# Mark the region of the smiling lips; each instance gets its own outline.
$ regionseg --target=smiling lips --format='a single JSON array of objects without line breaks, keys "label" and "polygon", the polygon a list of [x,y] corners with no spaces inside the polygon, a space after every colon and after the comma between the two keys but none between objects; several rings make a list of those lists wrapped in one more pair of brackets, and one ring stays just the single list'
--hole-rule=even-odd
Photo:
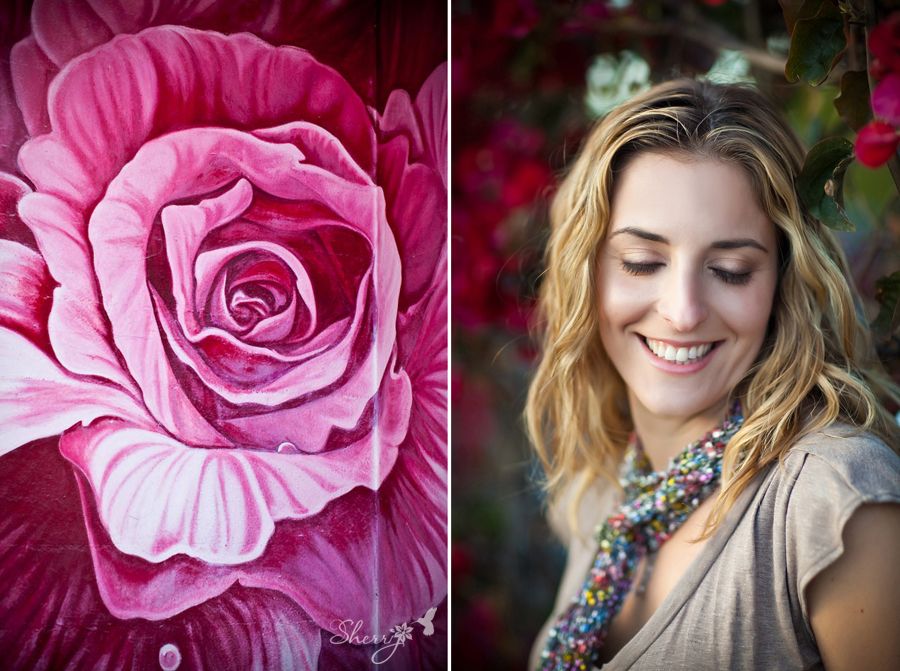
[{"label": "smiling lips", "polygon": [[696,344],[688,346],[677,347],[669,343],[644,337],[644,341],[647,347],[659,360],[678,365],[686,365],[695,364],[703,360],[714,347],[715,342]]}]

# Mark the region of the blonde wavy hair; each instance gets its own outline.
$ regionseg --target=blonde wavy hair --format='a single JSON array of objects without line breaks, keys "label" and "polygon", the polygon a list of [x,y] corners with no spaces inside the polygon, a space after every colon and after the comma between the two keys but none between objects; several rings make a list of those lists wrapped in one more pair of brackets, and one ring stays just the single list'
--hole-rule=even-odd
[{"label": "blonde wavy hair", "polygon": [[759,472],[783,456],[804,435],[840,421],[873,433],[897,450],[900,438],[896,421],[881,403],[900,400],[898,389],[884,373],[875,353],[867,327],[858,315],[844,255],[830,231],[802,207],[794,184],[804,159],[804,149],[774,107],[755,89],[740,85],[720,85],[686,79],[660,84],[611,111],[592,131],[551,204],[551,231],[538,303],[543,355],[529,390],[525,415],[528,432],[546,473],[545,484],[553,504],[564,491],[575,491],[568,504],[568,523],[575,528],[578,505],[586,489],[600,476],[616,481],[615,473],[632,429],[623,382],[603,348],[599,336],[597,276],[598,254],[608,231],[615,178],[635,155],[645,152],[715,159],[743,166],[761,206],[777,228],[780,270],[769,330],[757,360],[732,393],[742,401],[745,423],[728,445],[724,457],[722,487],[702,538],[712,533],[735,500]]}]

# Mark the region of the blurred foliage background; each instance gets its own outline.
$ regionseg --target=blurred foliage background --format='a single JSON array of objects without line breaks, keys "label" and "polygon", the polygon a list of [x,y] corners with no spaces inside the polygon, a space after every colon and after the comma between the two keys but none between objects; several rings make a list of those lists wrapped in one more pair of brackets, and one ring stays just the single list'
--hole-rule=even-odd
[{"label": "blurred foliage background", "polygon": [[900,293],[900,207],[898,200],[897,128],[900,120],[900,15],[895,2],[816,0],[594,0],[575,2],[540,0],[452,0],[452,437],[452,539],[453,659],[465,669],[524,669],[531,644],[551,607],[566,554],[545,524],[539,469],[527,445],[521,418],[529,376],[537,354],[528,330],[547,232],[547,204],[558,180],[593,122],[617,103],[656,82],[682,75],[753,82],[778,103],[808,149],[826,138],[828,151],[810,153],[814,202],[835,214],[835,227],[856,229],[839,233],[864,301],[865,318],[876,321],[880,357],[900,381],[897,297]]}]

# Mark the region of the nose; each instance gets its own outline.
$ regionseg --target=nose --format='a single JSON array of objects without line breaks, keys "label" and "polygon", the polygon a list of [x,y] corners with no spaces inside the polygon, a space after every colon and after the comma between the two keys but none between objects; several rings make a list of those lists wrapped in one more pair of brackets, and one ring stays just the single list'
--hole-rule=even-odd
[{"label": "nose", "polygon": [[683,272],[671,275],[665,282],[658,303],[658,311],[675,331],[686,333],[695,330],[708,317],[708,310],[701,279],[695,274],[691,272]]}]

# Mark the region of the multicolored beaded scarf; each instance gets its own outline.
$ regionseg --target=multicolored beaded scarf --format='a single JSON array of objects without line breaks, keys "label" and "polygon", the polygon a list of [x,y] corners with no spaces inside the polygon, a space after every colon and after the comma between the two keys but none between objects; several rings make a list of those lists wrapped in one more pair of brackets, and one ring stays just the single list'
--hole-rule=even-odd
[{"label": "multicolored beaded scarf", "polygon": [[737,402],[725,422],[701,439],[689,445],[671,461],[667,470],[654,472],[646,456],[633,438],[626,453],[623,469],[624,502],[617,513],[610,516],[597,530],[599,550],[581,591],[550,631],[548,641],[541,655],[541,670],[546,671],[583,671],[596,664],[611,621],[618,612],[631,586],[633,573],[642,556],[656,551],[681,525],[685,520],[719,485],[724,447],[744,422],[740,406]]}]

